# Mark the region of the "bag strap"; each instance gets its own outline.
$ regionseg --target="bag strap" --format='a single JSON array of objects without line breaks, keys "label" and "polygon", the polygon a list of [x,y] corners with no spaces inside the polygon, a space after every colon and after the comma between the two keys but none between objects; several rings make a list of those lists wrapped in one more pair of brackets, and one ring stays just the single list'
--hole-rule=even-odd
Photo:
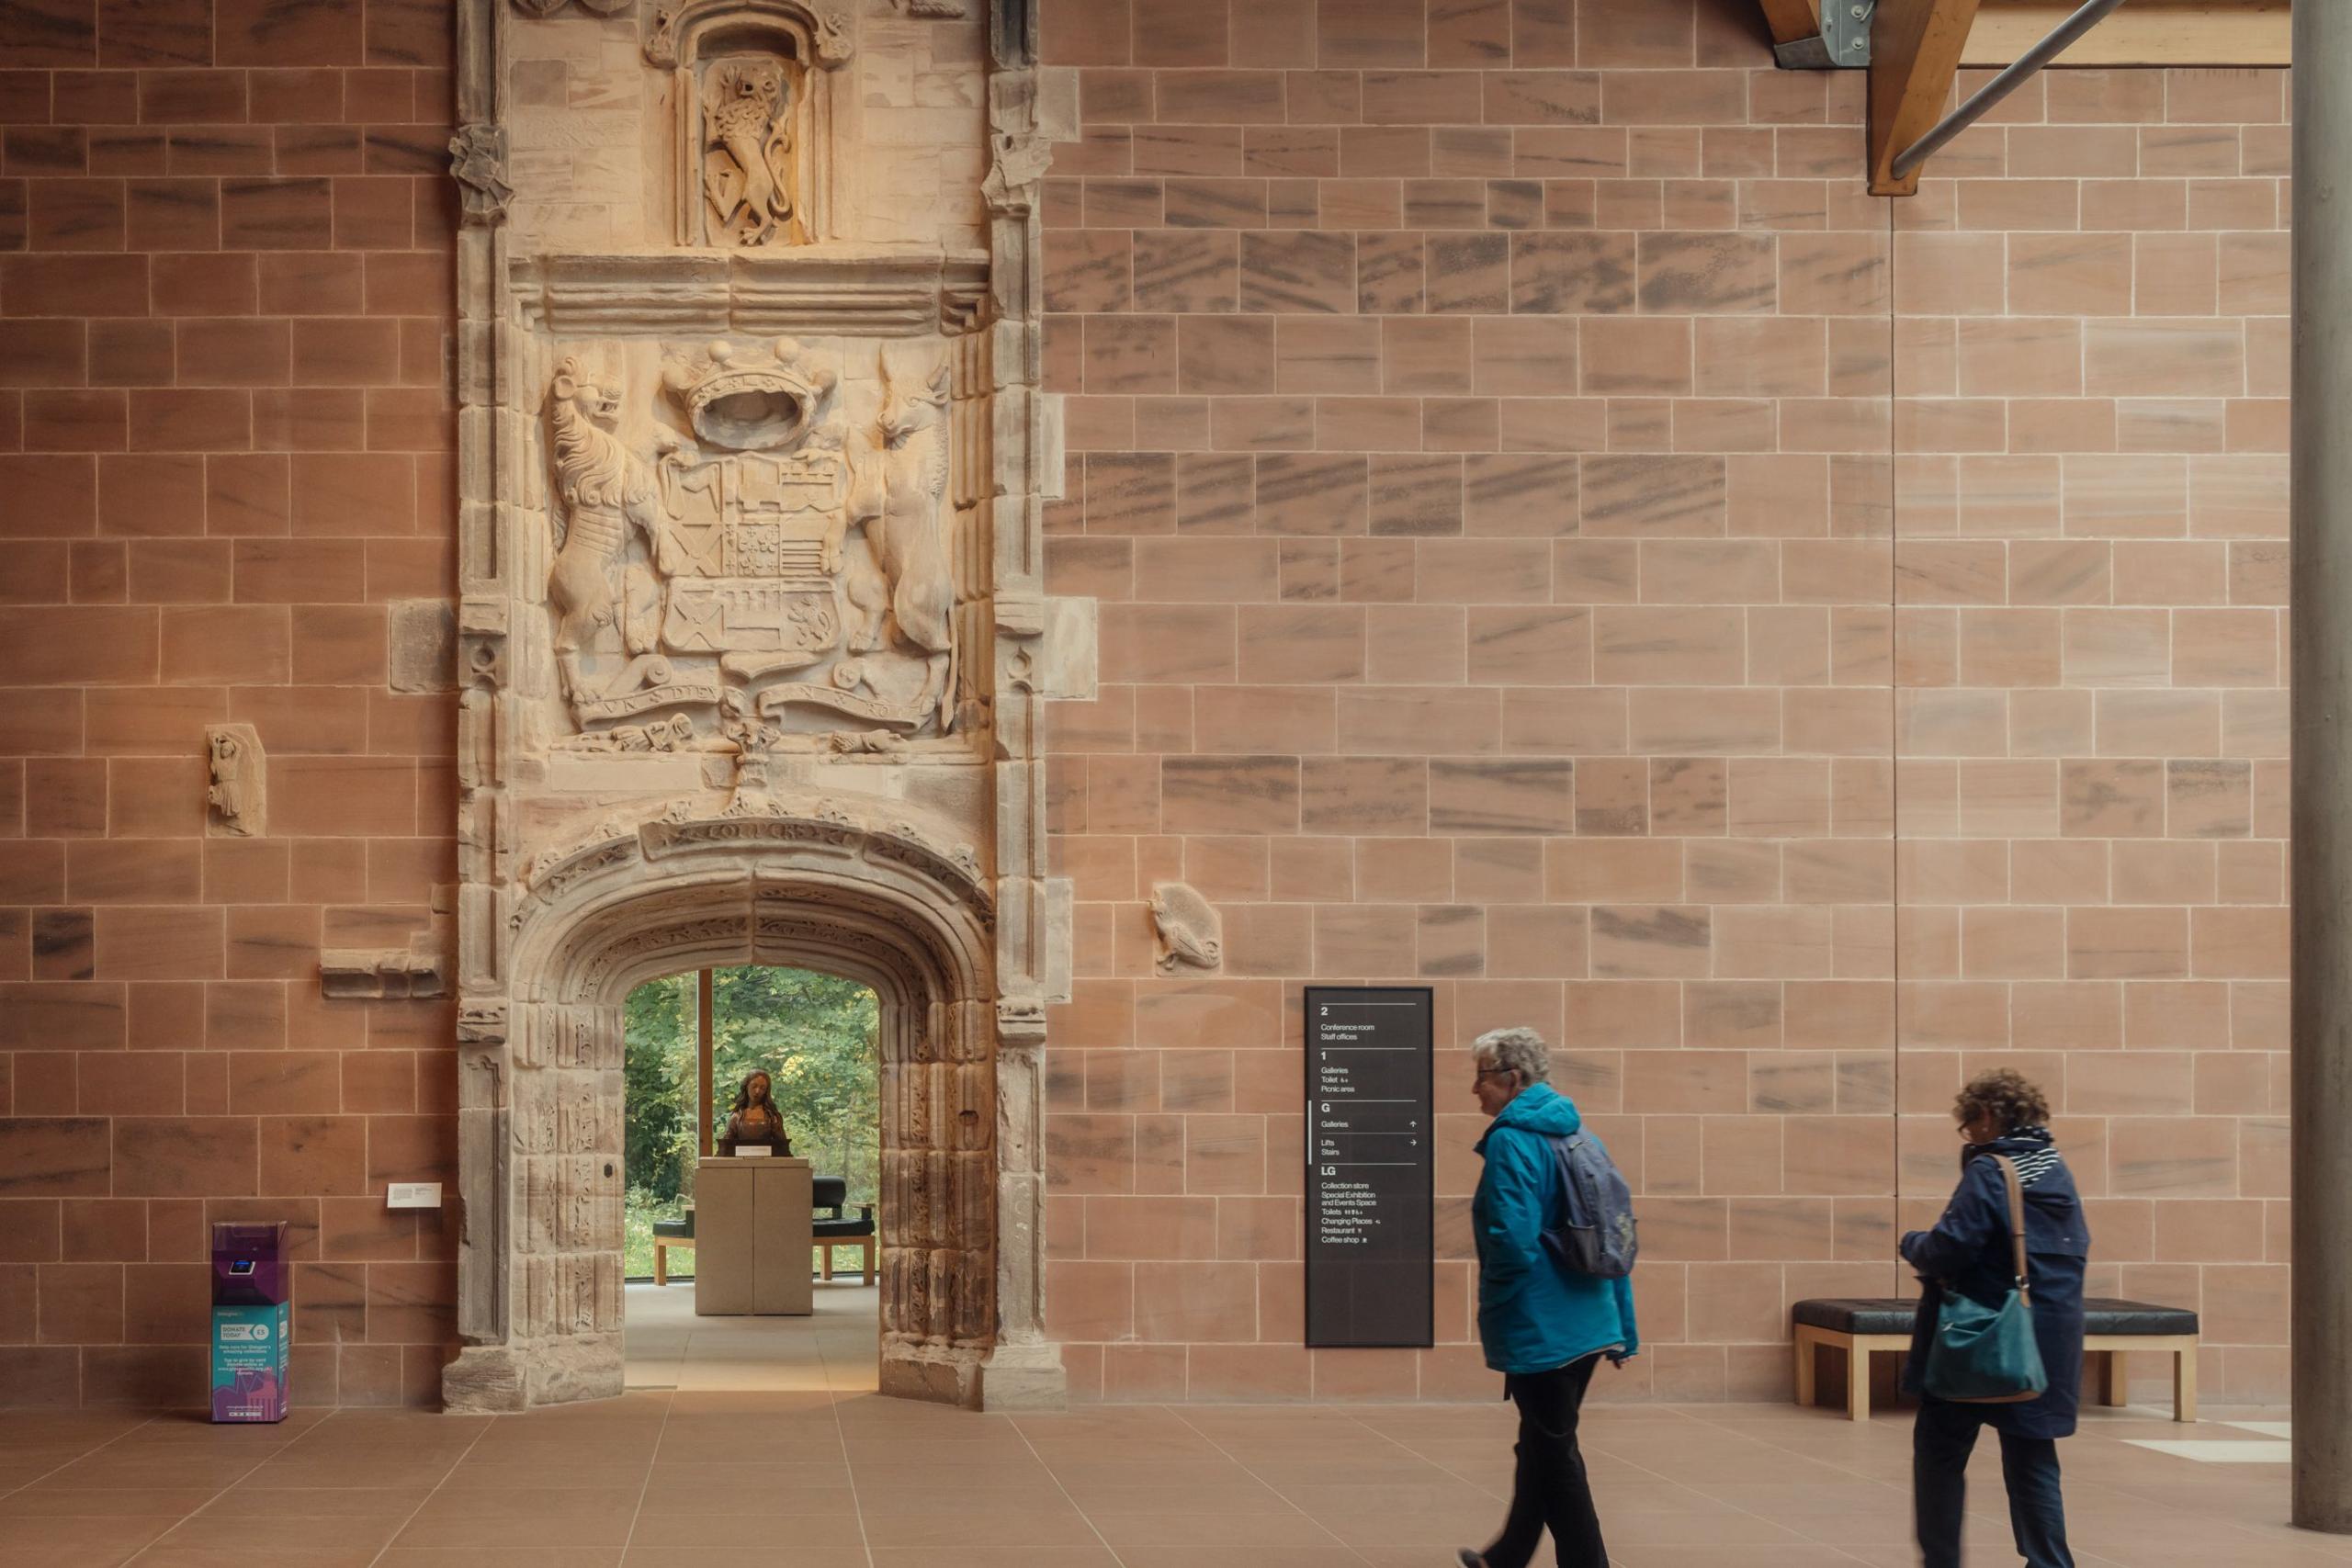
[{"label": "bag strap", "polygon": [[2008,1156],[1996,1154],[1990,1156],[1998,1168],[2005,1187],[2012,1247],[2015,1283],[2020,1298],[2030,1303],[2028,1285],[2028,1264],[2021,1183],[2016,1165]]}]

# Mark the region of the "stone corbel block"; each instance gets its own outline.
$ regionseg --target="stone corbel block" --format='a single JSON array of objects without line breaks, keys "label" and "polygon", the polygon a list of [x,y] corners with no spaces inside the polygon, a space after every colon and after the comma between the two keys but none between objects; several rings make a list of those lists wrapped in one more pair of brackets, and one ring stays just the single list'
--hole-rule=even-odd
[{"label": "stone corbel block", "polygon": [[457,621],[453,607],[447,600],[402,600],[390,605],[389,655],[390,689],[401,694],[428,694],[448,692],[456,684]]},{"label": "stone corbel block", "polygon": [[1091,701],[1097,697],[1099,625],[1098,604],[1092,597],[1056,596],[1045,600],[1045,626],[1036,683],[1040,694],[1049,699]]},{"label": "stone corbel block", "polygon": [[1043,636],[1046,629],[1046,603],[1036,594],[1034,581],[1023,592],[1001,586],[993,603],[995,627],[1001,635],[1015,637],[1034,637]]},{"label": "stone corbel block", "polygon": [[1045,999],[1035,996],[1006,996],[999,998],[996,1004],[998,1038],[1001,1044],[1009,1048],[1031,1047],[1042,1043],[1046,1032]]},{"label": "stone corbel block", "polygon": [[323,950],[321,953],[321,994],[335,999],[388,999],[436,998],[447,993],[447,955],[413,941],[408,948]]},{"label": "stone corbel block", "polygon": [[1080,139],[1079,71],[1073,66],[1039,67],[1035,73],[1035,114],[1037,135],[1050,141],[1069,141]]}]

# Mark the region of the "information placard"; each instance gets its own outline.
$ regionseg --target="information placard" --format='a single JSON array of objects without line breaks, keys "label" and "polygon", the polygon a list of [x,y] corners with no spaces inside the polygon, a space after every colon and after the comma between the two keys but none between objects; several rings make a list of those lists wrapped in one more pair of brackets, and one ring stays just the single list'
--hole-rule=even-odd
[{"label": "information placard", "polygon": [[1433,1343],[1432,992],[1429,987],[1308,987],[1305,993],[1306,1086],[1308,1113],[1306,1222],[1306,1345],[1314,1348],[1427,1347]]}]

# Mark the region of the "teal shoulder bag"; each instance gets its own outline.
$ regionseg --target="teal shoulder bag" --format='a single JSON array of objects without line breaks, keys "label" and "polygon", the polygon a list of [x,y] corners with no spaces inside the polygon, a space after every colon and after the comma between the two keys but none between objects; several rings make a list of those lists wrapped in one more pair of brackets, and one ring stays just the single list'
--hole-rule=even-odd
[{"label": "teal shoulder bag", "polygon": [[2016,1168],[2008,1156],[1992,1156],[2000,1170],[2007,1195],[2013,1254],[2013,1283],[1997,1307],[1988,1307],[1946,1285],[1926,1359],[1923,1386],[1929,1396],[1949,1402],[1980,1404],[2020,1403],[2039,1397],[2047,1388],[2047,1378],[2035,1335],[2029,1288],[2022,1191]]}]

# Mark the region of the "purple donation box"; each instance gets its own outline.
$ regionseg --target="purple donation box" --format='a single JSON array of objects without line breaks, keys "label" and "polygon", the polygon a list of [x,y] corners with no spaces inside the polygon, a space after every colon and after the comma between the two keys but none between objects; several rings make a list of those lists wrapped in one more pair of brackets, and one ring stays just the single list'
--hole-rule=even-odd
[{"label": "purple donation box", "polygon": [[285,1222],[214,1224],[211,1228],[212,1290],[210,1372],[211,1416],[214,1422],[276,1422],[285,1418],[288,1408],[290,1272],[286,1257]]}]

